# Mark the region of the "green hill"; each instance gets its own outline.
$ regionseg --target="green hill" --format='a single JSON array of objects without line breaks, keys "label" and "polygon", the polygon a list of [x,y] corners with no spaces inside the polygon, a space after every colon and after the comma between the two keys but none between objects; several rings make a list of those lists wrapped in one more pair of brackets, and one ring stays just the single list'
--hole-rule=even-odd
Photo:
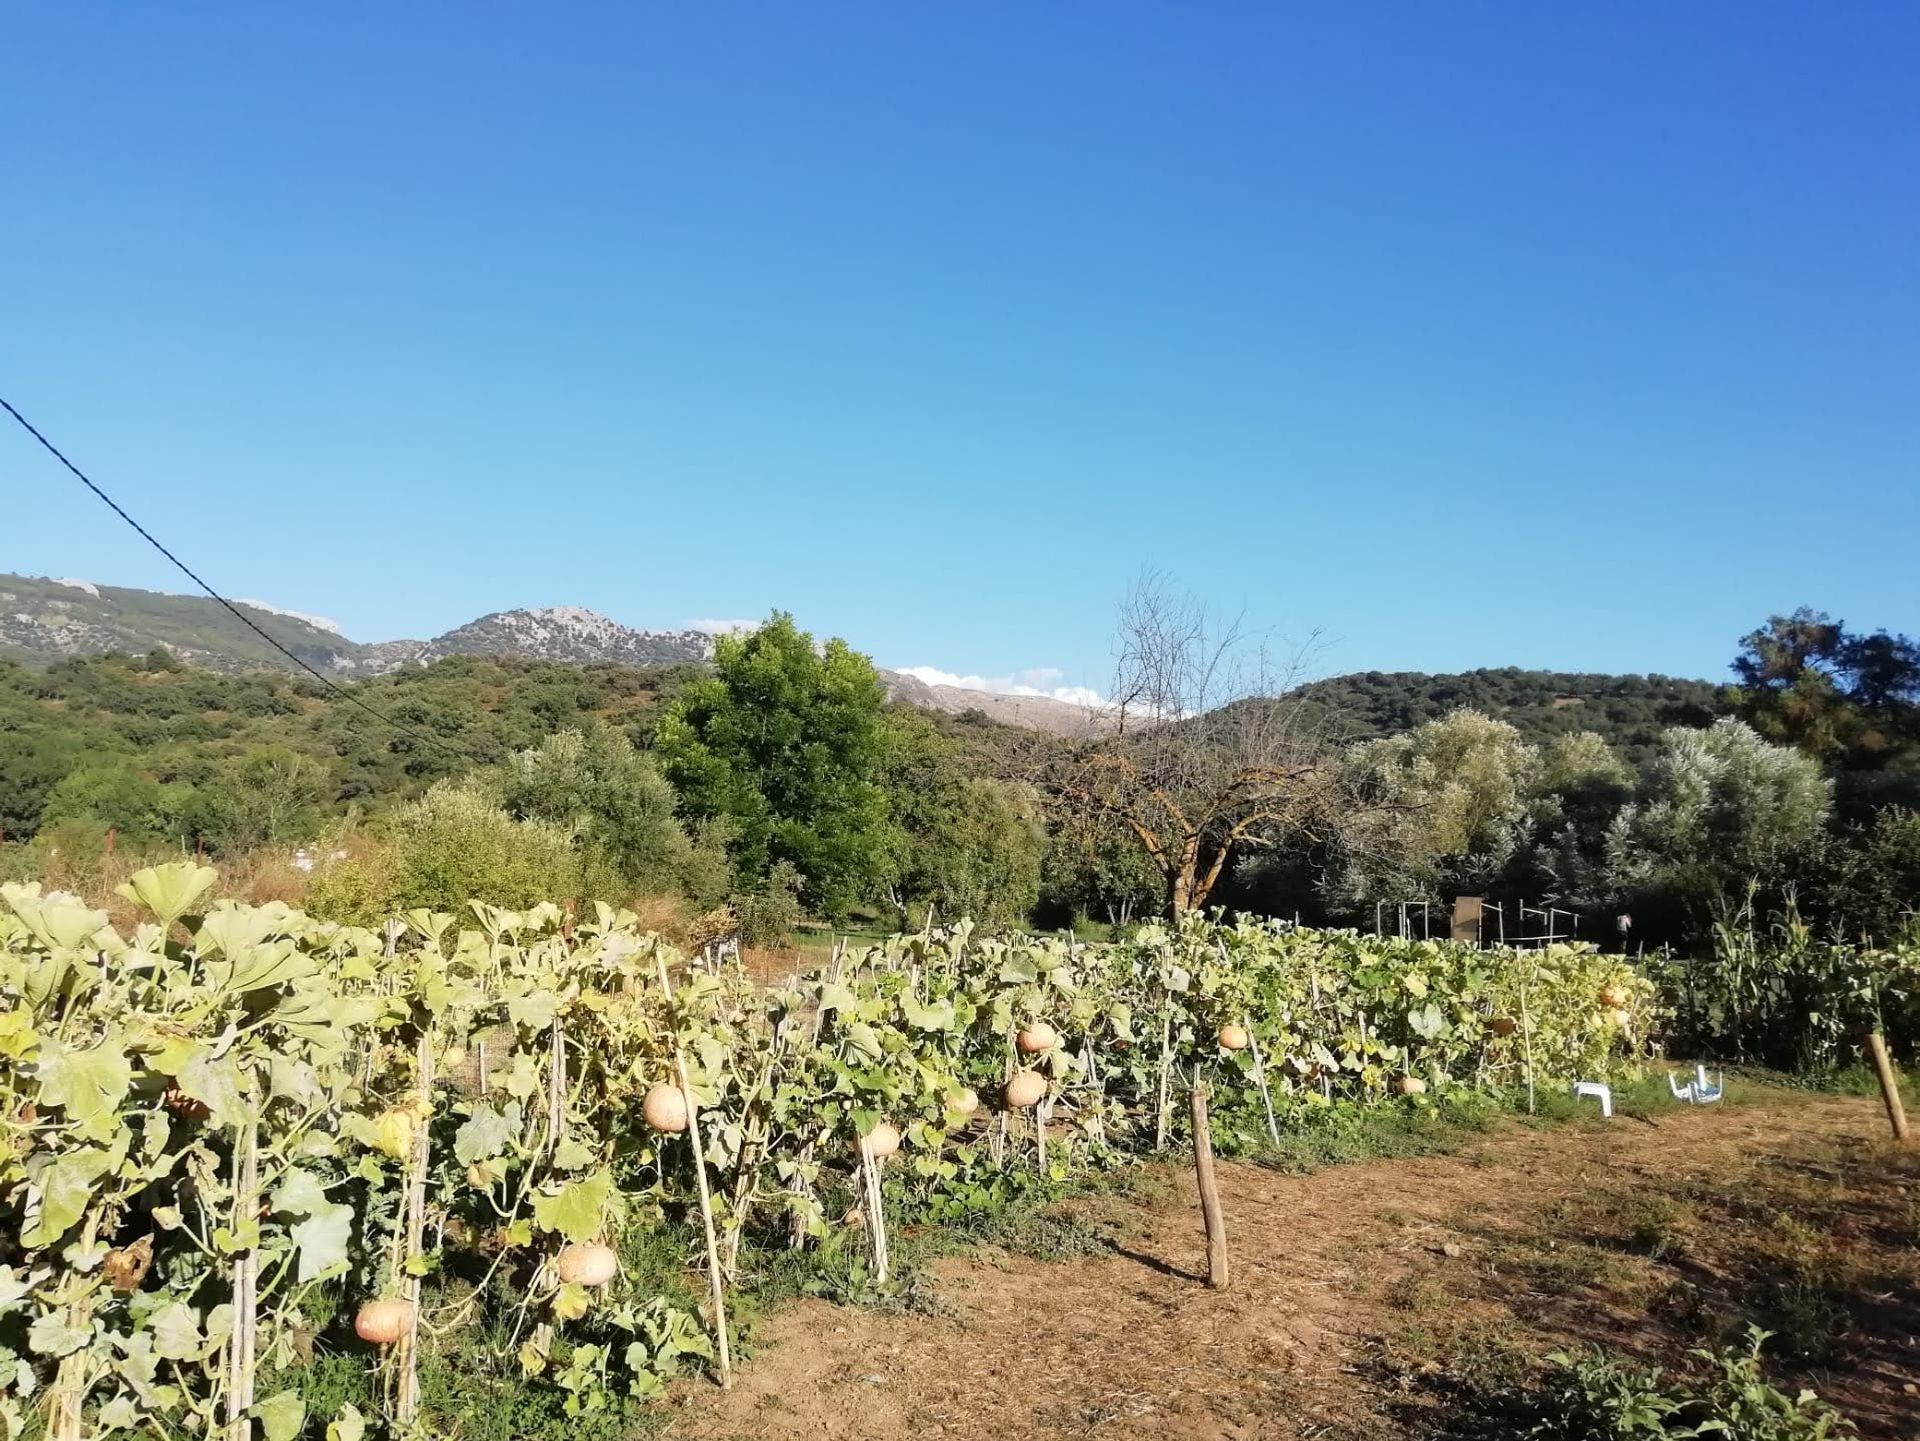
[{"label": "green hill", "polygon": [[1310,683],[1296,691],[1297,698],[1325,706],[1332,731],[1342,739],[1359,740],[1401,733],[1460,708],[1470,708],[1513,724],[1527,740],[1539,743],[1576,731],[1595,731],[1632,760],[1641,759],[1664,728],[1702,725],[1731,710],[1721,687],[1709,682],[1656,675],[1574,673],[1500,668],[1449,674],[1360,672]]}]

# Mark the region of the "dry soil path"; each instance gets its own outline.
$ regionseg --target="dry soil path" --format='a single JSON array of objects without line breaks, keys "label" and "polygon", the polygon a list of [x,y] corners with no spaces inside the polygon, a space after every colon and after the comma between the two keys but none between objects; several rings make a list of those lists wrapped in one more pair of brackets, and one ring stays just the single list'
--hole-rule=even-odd
[{"label": "dry soil path", "polygon": [[818,1302],[800,1302],[773,1317],[730,1394],[702,1386],[683,1389],[668,1435],[693,1441],[886,1441],[892,1438],[1151,1437],[1237,1441],[1383,1434],[1367,1374],[1378,1339],[1406,1321],[1386,1300],[1394,1279],[1455,1250],[1468,1229],[1484,1236],[1568,1195],[1636,1173],[1729,1175],[1751,1154],[1843,1135],[1874,1137],[1885,1127],[1873,1105],[1857,1099],[1823,1098],[1575,1124],[1547,1130],[1506,1129],[1453,1156],[1344,1165],[1293,1178],[1239,1162],[1220,1166],[1234,1272],[1232,1290],[1218,1295],[1201,1284],[1205,1248],[1190,1174],[1149,1201],[1117,1202],[1124,1250],[1059,1264],[997,1254],[938,1263],[938,1315],[880,1315]]}]

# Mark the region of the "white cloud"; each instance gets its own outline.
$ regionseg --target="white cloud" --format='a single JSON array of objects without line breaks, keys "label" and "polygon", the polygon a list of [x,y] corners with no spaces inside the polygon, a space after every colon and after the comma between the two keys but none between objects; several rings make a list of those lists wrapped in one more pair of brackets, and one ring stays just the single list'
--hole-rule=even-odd
[{"label": "white cloud", "polygon": [[234,603],[274,614],[301,621],[344,638],[344,631],[338,622],[325,617],[282,607],[257,599],[236,599]]},{"label": "white cloud", "polygon": [[758,629],[762,622],[757,620],[739,619],[698,619],[687,622],[688,629],[712,635],[749,633]]},{"label": "white cloud", "polygon": [[1065,673],[1057,667],[1033,667],[1002,676],[961,675],[929,666],[909,666],[899,668],[901,674],[911,676],[929,685],[951,687],[1017,696],[1043,697],[1088,707],[1099,707],[1105,704],[1104,698],[1091,687],[1056,684]]}]

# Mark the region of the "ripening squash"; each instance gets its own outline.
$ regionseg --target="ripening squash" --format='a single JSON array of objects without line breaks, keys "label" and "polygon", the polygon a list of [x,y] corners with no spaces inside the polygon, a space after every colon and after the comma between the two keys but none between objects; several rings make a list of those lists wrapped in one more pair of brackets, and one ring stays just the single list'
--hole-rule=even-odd
[{"label": "ripening squash", "polygon": [[1250,1043],[1250,1035],[1245,1027],[1235,1024],[1229,1024],[1221,1027],[1218,1033],[1218,1043],[1224,1050],[1236,1052],[1247,1049]]},{"label": "ripening squash", "polygon": [[1516,1020],[1509,1016],[1499,1016],[1493,1018],[1489,1023],[1489,1029],[1495,1036],[1504,1038],[1512,1036],[1518,1028]]},{"label": "ripening squash", "polygon": [[1610,984],[1602,989],[1599,996],[1602,1007],[1609,1009],[1622,1009],[1630,1003],[1630,994],[1625,987],[1617,984]]},{"label": "ripening squash", "polygon": [[643,1115],[648,1125],[657,1131],[668,1133],[684,1132],[688,1129],[690,1108],[687,1096],[678,1086],[661,1082],[649,1089],[643,1103]]},{"label": "ripening squash", "polygon": [[1042,1054],[1053,1050],[1058,1043],[1057,1033],[1048,1023],[1041,1021],[1021,1029],[1017,1034],[1016,1043],[1022,1053],[1031,1055]]},{"label": "ripening squash", "polygon": [[1047,1093],[1048,1085],[1046,1077],[1036,1070],[1024,1069],[1015,1072],[1005,1085],[1005,1098],[1008,1105],[1017,1108],[1031,1107],[1037,1104]]},{"label": "ripening squash", "polygon": [[955,1096],[949,1099],[948,1105],[950,1110],[963,1117],[970,1116],[976,1112],[980,1103],[978,1093],[970,1088],[964,1088]]},{"label": "ripening squash", "polygon": [[362,1340],[378,1346],[387,1346],[396,1343],[407,1333],[413,1319],[413,1309],[410,1303],[400,1298],[383,1298],[364,1303],[357,1312],[354,1325],[356,1333]]},{"label": "ripening squash", "polygon": [[1633,1021],[1632,1013],[1624,1009],[1617,1008],[1608,1012],[1608,1018],[1615,1027],[1622,1030],[1630,1029]]},{"label": "ripening squash", "polygon": [[1396,1080],[1396,1089],[1401,1096],[1412,1096],[1424,1094],[1427,1089],[1427,1084],[1424,1079],[1412,1076],[1402,1076]]},{"label": "ripening squash", "polygon": [[876,1159],[883,1159],[897,1153],[901,1144],[901,1134],[898,1127],[889,1122],[882,1121],[876,1124],[863,1140],[867,1153]]},{"label": "ripening squash", "polygon": [[556,1258],[556,1268],[559,1278],[563,1283],[594,1287],[606,1286],[618,1271],[618,1259],[613,1249],[603,1244],[586,1243],[564,1246]]}]

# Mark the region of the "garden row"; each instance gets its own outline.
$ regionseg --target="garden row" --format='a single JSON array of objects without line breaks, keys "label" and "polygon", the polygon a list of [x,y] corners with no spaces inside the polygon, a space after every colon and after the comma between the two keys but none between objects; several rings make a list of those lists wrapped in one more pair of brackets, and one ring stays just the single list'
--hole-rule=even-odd
[{"label": "garden row", "polygon": [[[77,899],[18,885],[0,893],[0,1420],[8,1437],[41,1428],[59,1441],[123,1431],[343,1441],[422,1428],[421,1352],[455,1335],[474,1338],[581,1413],[657,1392],[679,1368],[726,1364],[725,1294],[746,1250],[843,1244],[852,1227],[882,1272],[887,1209],[961,1219],[1009,1175],[1067,1179],[1080,1170],[1177,1142],[1189,1086],[1211,1083],[1216,1141],[1231,1148],[1278,1136],[1301,1109],[1355,1101],[1423,1105],[1458,1089],[1504,1093],[1617,1071],[1642,1053],[1655,1018],[1652,984],[1585,946],[1522,953],[1191,919],[1110,946],[954,929],[900,937],[772,991],[725,964],[689,963],[622,912],[473,907],[474,925],[418,911],[382,932],[320,923],[283,906],[208,901],[212,872],[181,863],[138,873],[123,890],[154,917],[126,937]],[[711,1286],[706,1311],[633,1280],[620,1261],[636,1234],[689,1236]],[[316,1354],[356,1357],[374,1379],[365,1405],[311,1418],[294,1372]]]}]

